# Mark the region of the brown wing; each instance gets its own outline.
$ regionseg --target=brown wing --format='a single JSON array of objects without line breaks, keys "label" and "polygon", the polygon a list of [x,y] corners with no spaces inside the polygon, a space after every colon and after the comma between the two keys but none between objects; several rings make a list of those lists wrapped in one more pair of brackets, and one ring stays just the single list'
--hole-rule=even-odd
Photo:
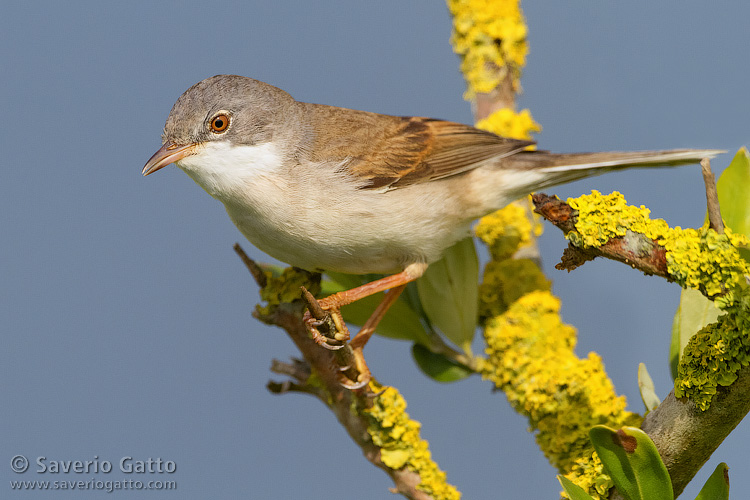
[{"label": "brown wing", "polygon": [[355,158],[347,165],[346,170],[363,181],[362,188],[367,189],[387,187],[393,189],[452,176],[475,168],[485,160],[511,155],[535,143],[531,141],[509,139],[465,125],[453,122],[417,117],[401,117],[394,120],[382,137],[368,149],[368,154]]},{"label": "brown wing", "polygon": [[393,189],[444,178],[471,170],[486,160],[514,154],[533,144],[533,141],[509,139],[459,123],[419,117],[399,117],[309,103],[296,102],[310,122],[315,124],[303,142],[301,149],[313,161],[336,161],[342,164],[341,171],[356,178],[362,189],[388,188]]}]

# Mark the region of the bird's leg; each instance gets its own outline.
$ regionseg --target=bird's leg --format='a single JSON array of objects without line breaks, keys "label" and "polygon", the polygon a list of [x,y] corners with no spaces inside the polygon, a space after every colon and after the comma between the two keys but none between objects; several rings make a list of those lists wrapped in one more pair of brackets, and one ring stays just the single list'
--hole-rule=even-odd
[{"label": "bird's leg", "polygon": [[[401,272],[360,286],[349,290],[338,292],[317,301],[317,306],[309,302],[310,306],[304,316],[304,322],[313,339],[317,343],[329,349],[336,350],[342,347],[349,338],[349,334],[339,308],[356,301],[382,291],[391,290],[366,323],[355,339],[359,339],[364,332],[361,340],[357,340],[357,346],[361,349],[373,333],[375,328],[385,313],[408,283],[420,277],[428,266],[422,263],[416,263],[408,266]],[[332,337],[323,335],[319,332],[318,327],[332,322],[337,332]],[[329,313],[327,317],[320,313]],[[331,344],[332,340],[337,342]]]},{"label": "bird's leg", "polygon": [[406,287],[408,283],[404,283],[386,291],[383,299],[350,343],[354,362],[354,367],[357,374],[356,381],[351,381],[345,377],[341,382],[344,387],[353,390],[359,389],[367,385],[371,378],[371,374],[365,360],[363,353],[363,348],[374,332],[377,326],[393,303],[397,300]]},{"label": "bird's leg", "polygon": [[371,315],[351,342],[350,345],[355,351],[361,351],[374,332],[377,326],[393,303],[397,300],[408,284],[404,283],[388,290],[383,299]]},{"label": "bird's leg", "polygon": [[321,307],[325,310],[337,309],[374,294],[380,292],[404,285],[419,278],[424,272],[427,266],[424,264],[412,264],[402,272],[373,281],[352,289],[335,293],[318,301]]}]

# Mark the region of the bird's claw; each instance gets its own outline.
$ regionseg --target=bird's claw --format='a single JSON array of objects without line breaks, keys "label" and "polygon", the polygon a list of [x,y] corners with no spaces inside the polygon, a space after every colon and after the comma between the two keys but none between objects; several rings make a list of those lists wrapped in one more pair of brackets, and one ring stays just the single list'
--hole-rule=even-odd
[{"label": "bird's claw", "polygon": [[[308,310],[304,313],[303,320],[306,328],[314,342],[324,348],[336,352],[346,346],[350,336],[342,315],[337,304],[329,302],[325,299],[317,300],[303,287],[303,299],[307,302]],[[339,374],[339,382],[342,387],[352,391],[362,389],[368,385],[372,378],[360,348],[351,349],[350,362],[344,361],[343,365],[337,367]],[[342,358],[337,354],[337,359],[346,359],[346,356]]]},{"label": "bird's claw", "polygon": [[349,359],[349,363],[344,366],[339,366],[339,382],[342,387],[351,390],[358,390],[367,386],[371,380],[372,376],[365,360],[361,349],[352,349],[351,353],[352,357]]},{"label": "bird's claw", "polygon": [[361,389],[367,386],[371,380],[371,376],[369,373],[365,376],[361,376],[357,378],[362,380],[355,382],[351,381],[347,378],[343,377],[339,384],[344,388],[352,391]]},{"label": "bird's claw", "polygon": [[324,340],[317,342],[320,346],[328,350],[333,351],[337,351],[344,347],[346,345],[345,343],[337,344],[333,344],[329,343],[329,342],[324,336],[323,338]]},{"label": "bird's claw", "polygon": [[[313,317],[309,310],[305,314],[303,318],[307,331],[310,333],[312,340],[321,346],[329,350],[335,351],[344,347],[349,339],[349,333],[342,321],[343,333],[338,325],[335,316],[331,313],[325,310],[325,317],[321,319],[317,319]],[[333,335],[325,335],[320,331],[333,332]]]}]

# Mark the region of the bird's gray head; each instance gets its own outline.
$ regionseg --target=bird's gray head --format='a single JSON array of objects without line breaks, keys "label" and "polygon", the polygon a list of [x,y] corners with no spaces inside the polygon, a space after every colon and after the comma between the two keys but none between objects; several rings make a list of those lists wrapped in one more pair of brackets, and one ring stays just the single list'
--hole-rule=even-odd
[{"label": "bird's gray head", "polygon": [[206,79],[192,86],[179,97],[168,116],[162,136],[163,147],[152,157],[143,169],[143,174],[147,175],[167,165],[193,154],[202,146],[215,141],[223,141],[236,145],[257,145],[271,141],[276,133],[282,131],[285,120],[296,118],[293,98],[283,90],[254,79],[233,75],[218,75]]},{"label": "bird's gray head", "polygon": [[257,80],[235,75],[218,75],[206,79],[194,85],[180,96],[174,105],[166,122],[162,139],[163,143],[170,141],[179,144],[205,142],[213,140],[229,140],[236,144],[255,144],[269,140],[273,134],[271,125],[282,115],[284,108],[294,101],[292,97],[282,90]]}]

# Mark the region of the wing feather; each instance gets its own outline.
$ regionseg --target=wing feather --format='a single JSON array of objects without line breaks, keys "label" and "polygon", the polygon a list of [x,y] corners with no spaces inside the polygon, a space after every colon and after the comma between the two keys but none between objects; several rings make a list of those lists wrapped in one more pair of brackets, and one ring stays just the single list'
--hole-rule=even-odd
[{"label": "wing feather", "polygon": [[[356,178],[361,189],[396,189],[411,185],[445,178],[471,170],[488,160],[512,155],[535,143],[531,141],[508,139],[464,124],[422,117],[399,117],[302,103],[313,116],[318,124],[336,122],[337,127],[319,127],[310,145],[311,157],[315,160],[333,160],[342,163],[341,171]],[[346,130],[346,134],[333,134],[331,130]]]},{"label": "wing feather", "polygon": [[396,123],[378,146],[372,149],[369,155],[351,163],[348,167],[349,172],[363,180],[362,188],[383,188],[395,189],[418,183],[431,181],[457,175],[475,168],[487,160],[505,157],[522,150],[535,142],[509,139],[459,123],[419,117],[403,117]]}]

